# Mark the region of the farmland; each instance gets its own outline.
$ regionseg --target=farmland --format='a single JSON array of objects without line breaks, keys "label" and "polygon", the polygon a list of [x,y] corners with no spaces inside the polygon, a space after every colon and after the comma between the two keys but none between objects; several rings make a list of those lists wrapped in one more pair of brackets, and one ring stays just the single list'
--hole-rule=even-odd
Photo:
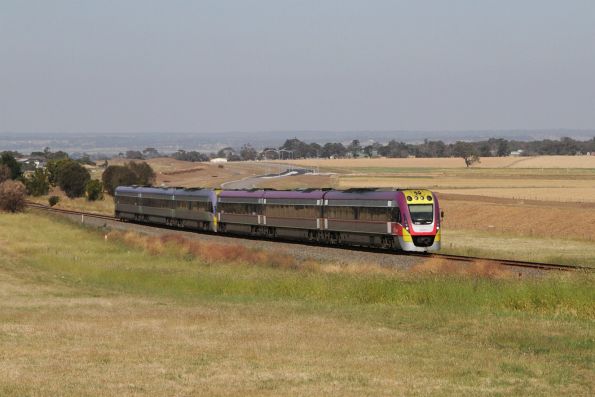
[{"label": "farmland", "polygon": [[[478,166],[466,168],[461,159],[377,159],[303,160],[288,162],[292,165],[318,168],[319,174],[277,178],[261,179],[257,186],[280,189],[309,187],[356,188],[375,186],[380,187],[422,187],[438,192],[445,215],[443,235],[445,253],[470,254],[572,264],[595,265],[595,156],[546,156],[525,158],[484,158]],[[153,159],[148,161],[157,173],[157,185],[194,187],[198,186],[217,187],[226,182],[279,171],[274,164],[259,162],[228,163],[221,167],[212,164],[183,162],[170,159]],[[111,198],[90,204],[83,199],[69,200],[63,196],[58,207],[70,209],[82,209],[109,214],[113,213],[113,202]],[[118,164],[124,160],[113,160]],[[45,197],[37,201],[46,202]]]},{"label": "farmland", "polygon": [[478,268],[476,273],[456,275],[435,273],[441,264],[428,262],[409,272],[395,270],[354,272],[338,270],[327,271],[326,263],[287,262],[257,251],[236,250],[238,255],[216,254],[213,246],[196,247],[178,238],[148,239],[137,235],[112,233],[76,226],[63,219],[30,214],[12,215],[0,214],[0,290],[4,298],[0,303],[0,394],[9,396],[34,395],[238,395],[293,395],[316,394],[356,395],[452,395],[501,394],[526,395],[591,394],[593,390],[594,293],[591,275],[557,275],[525,280],[508,273]]},{"label": "farmland", "polygon": [[262,186],[278,188],[292,188],[305,185],[340,188],[390,187],[411,187],[428,188],[438,193],[445,214],[443,236],[443,251],[450,253],[565,263],[581,263],[593,266],[595,261],[595,156],[545,156],[521,158],[485,158],[476,166],[466,168],[463,161],[455,158],[435,159],[367,159],[301,160],[289,162],[294,165],[314,167],[322,174],[315,176],[302,176],[294,180],[289,178],[269,181]]}]

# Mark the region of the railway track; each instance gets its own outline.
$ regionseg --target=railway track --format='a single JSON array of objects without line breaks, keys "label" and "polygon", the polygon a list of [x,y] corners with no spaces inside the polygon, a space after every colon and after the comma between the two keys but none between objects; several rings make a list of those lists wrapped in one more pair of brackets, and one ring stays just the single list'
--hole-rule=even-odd
[{"label": "railway track", "polygon": [[41,204],[32,202],[26,202],[26,206],[32,208],[39,209],[50,212],[61,213],[72,215],[79,215],[82,217],[86,217],[102,219],[114,221],[118,221],[118,219],[113,216],[78,211],[56,208]]},{"label": "railway track", "polygon": [[[404,255],[423,258],[432,258],[449,260],[468,263],[482,261],[496,264],[500,266],[541,270],[547,271],[551,270],[562,271],[580,271],[593,272],[595,269],[586,266],[557,264],[503,259],[488,258],[465,256],[436,253],[427,253],[401,252],[400,255]],[[27,207],[57,213],[80,216],[84,222],[84,217],[108,220],[116,222],[120,222],[120,220],[113,216],[56,208],[41,204],[32,202],[26,202]],[[386,250],[372,248],[358,247],[340,247],[346,249],[387,254]],[[286,243],[307,244],[309,243],[288,241],[282,240]],[[257,239],[259,238],[247,236],[248,239]],[[163,227],[152,225],[148,225],[160,228]],[[246,236],[241,237],[246,239]],[[338,248],[333,246],[332,248]]]},{"label": "railway track", "polygon": [[429,257],[464,262],[472,262],[483,261],[497,264],[501,266],[521,268],[526,268],[544,270],[573,271],[581,270],[586,271],[595,271],[595,269],[578,265],[568,265],[539,262],[534,262],[514,260],[501,259],[474,257],[444,254],[433,253],[431,254],[425,254],[424,256]]}]

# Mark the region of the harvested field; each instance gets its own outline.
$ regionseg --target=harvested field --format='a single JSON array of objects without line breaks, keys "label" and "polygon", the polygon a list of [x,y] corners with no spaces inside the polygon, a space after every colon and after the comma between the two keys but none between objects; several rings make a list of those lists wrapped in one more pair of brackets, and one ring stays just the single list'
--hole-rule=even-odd
[{"label": "harvested field", "polygon": [[506,198],[518,200],[533,200],[556,201],[561,205],[565,202],[574,203],[595,203],[595,188],[553,188],[544,187],[540,188],[497,188],[487,189],[483,188],[457,189],[452,189],[434,188],[435,191],[447,194],[456,194],[481,195],[491,197]]},{"label": "harvested field", "polygon": [[284,189],[292,189],[316,187],[319,188],[336,187],[338,184],[338,178],[333,175],[297,175],[299,176],[284,177],[280,178],[262,179],[258,186],[262,188],[270,188],[283,190]]},{"label": "harvested field", "polygon": [[[272,171],[275,167],[266,163],[250,162],[233,162],[221,164],[201,163],[181,161],[169,158],[155,158],[147,161],[155,171],[157,175],[156,185],[160,185],[186,187],[219,187],[223,183],[248,177],[257,175],[266,174]],[[119,159],[114,159],[109,162],[111,164],[122,164],[131,160]]]},{"label": "harvested field", "polygon": [[[364,158],[360,159],[315,159],[284,161],[279,162],[308,167],[319,167],[322,169],[350,169],[378,167],[389,168],[407,168],[411,169],[420,168],[465,168],[464,160],[457,158]],[[484,157],[479,164],[475,164],[472,168],[576,168],[595,169],[595,156],[538,156],[534,157]]]},{"label": "harvested field", "polygon": [[441,206],[445,213],[445,218],[443,224],[445,229],[460,230],[473,230],[485,232],[493,232],[518,236],[525,236],[562,239],[572,239],[595,242],[595,203],[586,206],[579,204],[573,205],[533,202],[524,204],[507,200],[492,199],[488,201],[476,200],[472,197],[466,198],[461,195],[453,197],[439,195]]}]

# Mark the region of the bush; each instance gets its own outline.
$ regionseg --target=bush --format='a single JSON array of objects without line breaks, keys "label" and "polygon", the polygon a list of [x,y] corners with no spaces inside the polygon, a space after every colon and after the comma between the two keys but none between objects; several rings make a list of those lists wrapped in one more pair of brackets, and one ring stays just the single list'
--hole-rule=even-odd
[{"label": "bush", "polygon": [[0,165],[3,165],[9,168],[11,174],[10,179],[16,179],[20,176],[22,172],[21,170],[21,166],[12,154],[7,152],[3,152],[0,157]]},{"label": "bush", "polygon": [[90,174],[82,165],[77,162],[70,160],[65,160],[65,162],[58,167],[57,180],[58,185],[65,193],[70,198],[74,198],[83,196],[85,192],[85,188],[90,179]]},{"label": "bush", "polygon": [[0,184],[0,210],[11,212],[18,212],[23,210],[25,206],[25,202],[26,190],[25,186],[20,181],[7,180]]},{"label": "bush", "polygon": [[33,174],[31,174],[25,178],[25,185],[29,194],[33,196],[39,196],[43,195],[48,194],[50,186],[49,179],[49,175],[47,171],[40,169],[36,169]]},{"label": "bush", "polygon": [[11,179],[11,171],[9,167],[3,164],[0,164],[0,183],[1,183],[7,180]]},{"label": "bush", "polygon": [[125,166],[129,168],[136,176],[136,183],[134,184],[141,185],[152,185],[155,181],[155,172],[148,163],[144,162],[131,162],[125,165]]},{"label": "bush", "polygon": [[85,194],[88,201],[94,201],[103,199],[103,185],[101,181],[97,180],[90,180],[86,185],[85,190]]},{"label": "bush", "polygon": [[59,175],[62,167],[69,163],[71,160],[67,158],[61,158],[57,159],[50,160],[47,164],[47,168],[48,176],[49,181],[52,186],[57,186],[58,182]]},{"label": "bush", "polygon": [[117,166],[112,165],[107,167],[102,176],[102,181],[105,189],[109,194],[114,195],[115,190],[117,186],[126,185],[132,185],[137,184],[136,179],[136,175],[128,168],[124,166]]},{"label": "bush", "polygon": [[113,195],[117,186],[142,185],[150,185],[154,183],[155,179],[155,173],[148,163],[143,162],[141,163],[131,162],[122,166],[114,165],[107,167],[102,176],[102,180],[104,188],[109,194]]},{"label": "bush", "polygon": [[49,206],[52,207],[56,205],[60,201],[60,197],[58,196],[50,196],[48,199]]}]

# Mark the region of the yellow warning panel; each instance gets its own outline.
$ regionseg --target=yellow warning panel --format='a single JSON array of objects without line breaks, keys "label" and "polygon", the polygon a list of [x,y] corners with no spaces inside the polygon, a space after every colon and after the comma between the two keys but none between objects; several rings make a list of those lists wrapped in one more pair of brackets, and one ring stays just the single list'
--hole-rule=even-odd
[{"label": "yellow warning panel", "polygon": [[406,200],[408,204],[426,204],[434,202],[434,197],[431,191],[422,189],[418,190],[413,189],[411,190],[404,190],[403,192],[405,196]]}]

